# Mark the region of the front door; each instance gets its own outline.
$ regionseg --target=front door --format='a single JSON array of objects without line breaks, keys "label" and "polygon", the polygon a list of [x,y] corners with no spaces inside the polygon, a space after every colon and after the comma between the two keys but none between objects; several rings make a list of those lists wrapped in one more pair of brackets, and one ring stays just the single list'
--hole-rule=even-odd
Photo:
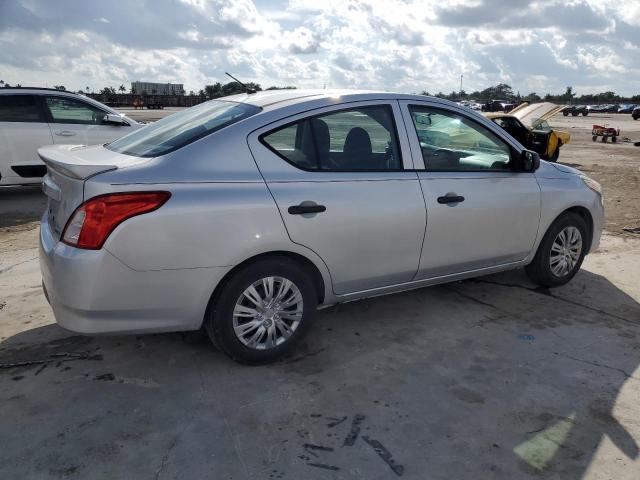
[{"label": "front door", "polygon": [[409,152],[406,133],[401,123],[396,130],[395,118],[399,113],[397,102],[359,102],[349,107],[332,107],[306,115],[300,115],[252,134],[248,140],[254,156],[278,207],[292,241],[308,247],[321,257],[329,269],[335,294],[344,294],[411,281],[417,270],[426,222],[424,200]]},{"label": "front door", "polygon": [[518,171],[515,150],[498,134],[499,128],[488,121],[472,119],[464,113],[444,107],[425,104],[413,105],[409,102],[402,102],[402,110],[415,154],[414,162],[422,161],[424,166],[418,173],[424,194],[427,210],[427,226],[417,279],[421,279],[459,273],[521,261],[531,252],[537,235],[540,212],[540,190],[533,173]]},{"label": "front door", "polygon": [[45,98],[45,105],[50,115],[50,125],[53,135],[54,144],[75,144],[92,145],[108,143],[132,131],[131,127],[124,125],[116,125],[104,124],[103,119],[106,112],[80,99],[52,95]]}]

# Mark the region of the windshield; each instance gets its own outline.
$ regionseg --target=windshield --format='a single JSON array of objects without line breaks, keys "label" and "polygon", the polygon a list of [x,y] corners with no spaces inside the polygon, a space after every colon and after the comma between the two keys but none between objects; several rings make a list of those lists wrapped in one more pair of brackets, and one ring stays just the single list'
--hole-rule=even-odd
[{"label": "windshield", "polygon": [[171,152],[225,127],[257,113],[262,109],[253,105],[219,100],[212,100],[171,115],[127,135],[105,146],[110,150],[119,153],[141,157],[155,157]]},{"label": "windshield", "polygon": [[551,128],[547,121],[536,118],[535,118],[533,119],[532,120],[532,128],[536,130],[549,131],[551,131]]}]

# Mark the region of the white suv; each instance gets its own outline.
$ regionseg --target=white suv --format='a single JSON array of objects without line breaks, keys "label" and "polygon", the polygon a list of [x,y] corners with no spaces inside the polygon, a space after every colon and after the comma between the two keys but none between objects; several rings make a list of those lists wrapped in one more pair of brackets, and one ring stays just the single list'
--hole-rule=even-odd
[{"label": "white suv", "polygon": [[39,147],[51,144],[103,144],[114,140],[142,126],[133,120],[98,102],[82,95],[70,92],[40,88],[1,88],[0,93],[0,185],[22,185],[40,183],[46,172],[46,167],[36,153]]}]

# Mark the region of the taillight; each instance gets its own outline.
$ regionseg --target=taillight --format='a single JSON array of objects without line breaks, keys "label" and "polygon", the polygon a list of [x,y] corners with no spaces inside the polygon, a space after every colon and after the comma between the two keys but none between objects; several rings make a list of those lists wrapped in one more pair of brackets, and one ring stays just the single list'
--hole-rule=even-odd
[{"label": "taillight", "polygon": [[166,202],[172,195],[168,192],[136,192],[134,193],[118,193],[102,195],[89,199],[77,208],[71,216],[64,229],[61,237],[63,242],[71,246],[84,249],[100,249],[112,231],[121,223],[129,218],[156,210]]}]

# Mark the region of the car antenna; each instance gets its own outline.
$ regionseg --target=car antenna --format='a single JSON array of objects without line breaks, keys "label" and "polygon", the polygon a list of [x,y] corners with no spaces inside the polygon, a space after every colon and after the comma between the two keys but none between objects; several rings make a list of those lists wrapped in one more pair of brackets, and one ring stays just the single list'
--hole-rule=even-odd
[{"label": "car antenna", "polygon": [[247,94],[253,94],[257,93],[256,90],[249,88],[247,85],[240,81],[229,73],[227,72],[225,72],[225,74],[241,85],[245,90]]}]

